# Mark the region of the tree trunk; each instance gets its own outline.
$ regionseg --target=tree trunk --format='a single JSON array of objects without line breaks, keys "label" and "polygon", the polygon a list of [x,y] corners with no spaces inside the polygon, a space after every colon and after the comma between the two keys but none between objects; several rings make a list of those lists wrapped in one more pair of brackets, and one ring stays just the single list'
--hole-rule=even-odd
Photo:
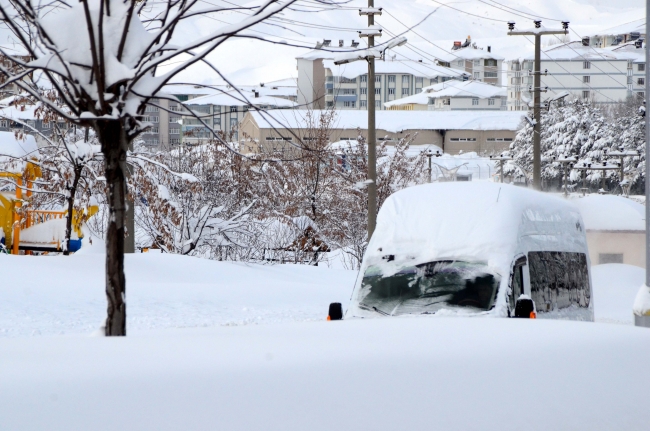
[{"label": "tree trunk", "polygon": [[73,210],[76,193],[81,176],[83,168],[82,166],[75,166],[74,170],[74,174],[73,183],[69,190],[69,195],[67,199],[68,207],[68,213],[66,223],[66,235],[65,233],[66,248],[63,254],[68,256],[70,253],[70,243],[72,227]]},{"label": "tree trunk", "polygon": [[95,126],[105,160],[105,174],[107,186],[107,195],[109,206],[109,214],[108,227],[106,235],[106,294],[108,303],[105,330],[105,336],[126,336],[126,315],[124,261],[125,226],[126,206],[126,160],[128,144],[128,140],[123,122],[115,120],[110,121],[98,121]]}]

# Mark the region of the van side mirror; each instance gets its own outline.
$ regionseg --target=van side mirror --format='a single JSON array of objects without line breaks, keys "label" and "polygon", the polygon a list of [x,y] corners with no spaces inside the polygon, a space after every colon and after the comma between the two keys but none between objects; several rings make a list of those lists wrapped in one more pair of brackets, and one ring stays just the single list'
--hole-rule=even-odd
[{"label": "van side mirror", "polygon": [[521,295],[517,300],[516,303],[514,315],[515,318],[532,318],[532,319],[536,318],[536,314],[533,300],[525,295]]},{"label": "van side mirror", "polygon": [[327,320],[342,320],[343,316],[343,312],[341,303],[331,303],[329,306],[329,310]]}]

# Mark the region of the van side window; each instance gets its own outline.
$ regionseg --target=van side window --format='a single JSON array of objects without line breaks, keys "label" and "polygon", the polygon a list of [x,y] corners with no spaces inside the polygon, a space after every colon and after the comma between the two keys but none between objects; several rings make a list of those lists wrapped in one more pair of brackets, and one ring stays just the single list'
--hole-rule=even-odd
[{"label": "van side window", "polygon": [[514,263],[511,275],[510,286],[510,291],[509,302],[511,314],[514,313],[516,302],[520,295],[524,293],[523,268],[526,263],[526,257],[521,257]]},{"label": "van side window", "polygon": [[587,260],[585,253],[561,252],[528,252],[529,263],[531,294],[538,312],[543,312],[566,308],[572,305],[584,308],[590,307],[590,293]]}]

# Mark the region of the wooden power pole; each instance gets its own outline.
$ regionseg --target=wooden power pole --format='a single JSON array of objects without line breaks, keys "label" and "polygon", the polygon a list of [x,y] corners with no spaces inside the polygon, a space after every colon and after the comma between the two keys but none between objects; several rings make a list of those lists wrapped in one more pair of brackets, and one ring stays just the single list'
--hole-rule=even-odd
[{"label": "wooden power pole", "polygon": [[515,30],[515,24],[512,20],[508,22],[509,31],[507,35],[513,35],[534,36],[535,40],[535,52],[534,69],[532,73],[534,76],[534,86],[533,90],[534,94],[534,130],[533,153],[533,187],[538,190],[541,190],[541,98],[540,94],[541,90],[541,35],[552,35],[567,34],[569,22],[564,20],[562,23],[563,30],[555,30],[546,28],[541,26],[541,20],[534,20],[534,29],[524,30]]}]

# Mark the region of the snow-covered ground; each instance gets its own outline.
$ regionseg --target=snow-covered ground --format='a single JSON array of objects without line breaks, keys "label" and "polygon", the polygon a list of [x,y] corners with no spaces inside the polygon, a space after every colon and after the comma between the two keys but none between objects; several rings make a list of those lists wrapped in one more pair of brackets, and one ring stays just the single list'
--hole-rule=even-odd
[{"label": "snow-covered ground", "polygon": [[294,322],[264,325],[157,331],[118,339],[76,336],[5,339],[0,342],[0,429],[28,431],[89,430],[221,430],[311,431],[326,430],[548,430],[631,431],[648,429],[647,389],[650,383],[647,365],[650,354],[650,330],[611,324],[520,319],[420,318],[401,317],[327,322]]},{"label": "snow-covered ground", "polygon": [[[285,265],[267,266],[214,261],[197,258],[151,252],[126,256],[127,300],[128,331],[152,329],[211,326],[310,320],[326,319],[329,302],[348,302],[357,272],[299,265]],[[57,334],[88,334],[99,329],[105,317],[106,301],[104,293],[104,255],[91,253],[72,256],[35,257],[0,255],[0,336],[15,336]]]},{"label": "snow-covered ground", "polygon": [[636,266],[620,264],[604,264],[592,266],[592,278],[594,294],[595,317],[597,322],[615,323],[632,325],[634,321],[632,310],[632,305],[639,289],[645,282],[645,269]]}]

